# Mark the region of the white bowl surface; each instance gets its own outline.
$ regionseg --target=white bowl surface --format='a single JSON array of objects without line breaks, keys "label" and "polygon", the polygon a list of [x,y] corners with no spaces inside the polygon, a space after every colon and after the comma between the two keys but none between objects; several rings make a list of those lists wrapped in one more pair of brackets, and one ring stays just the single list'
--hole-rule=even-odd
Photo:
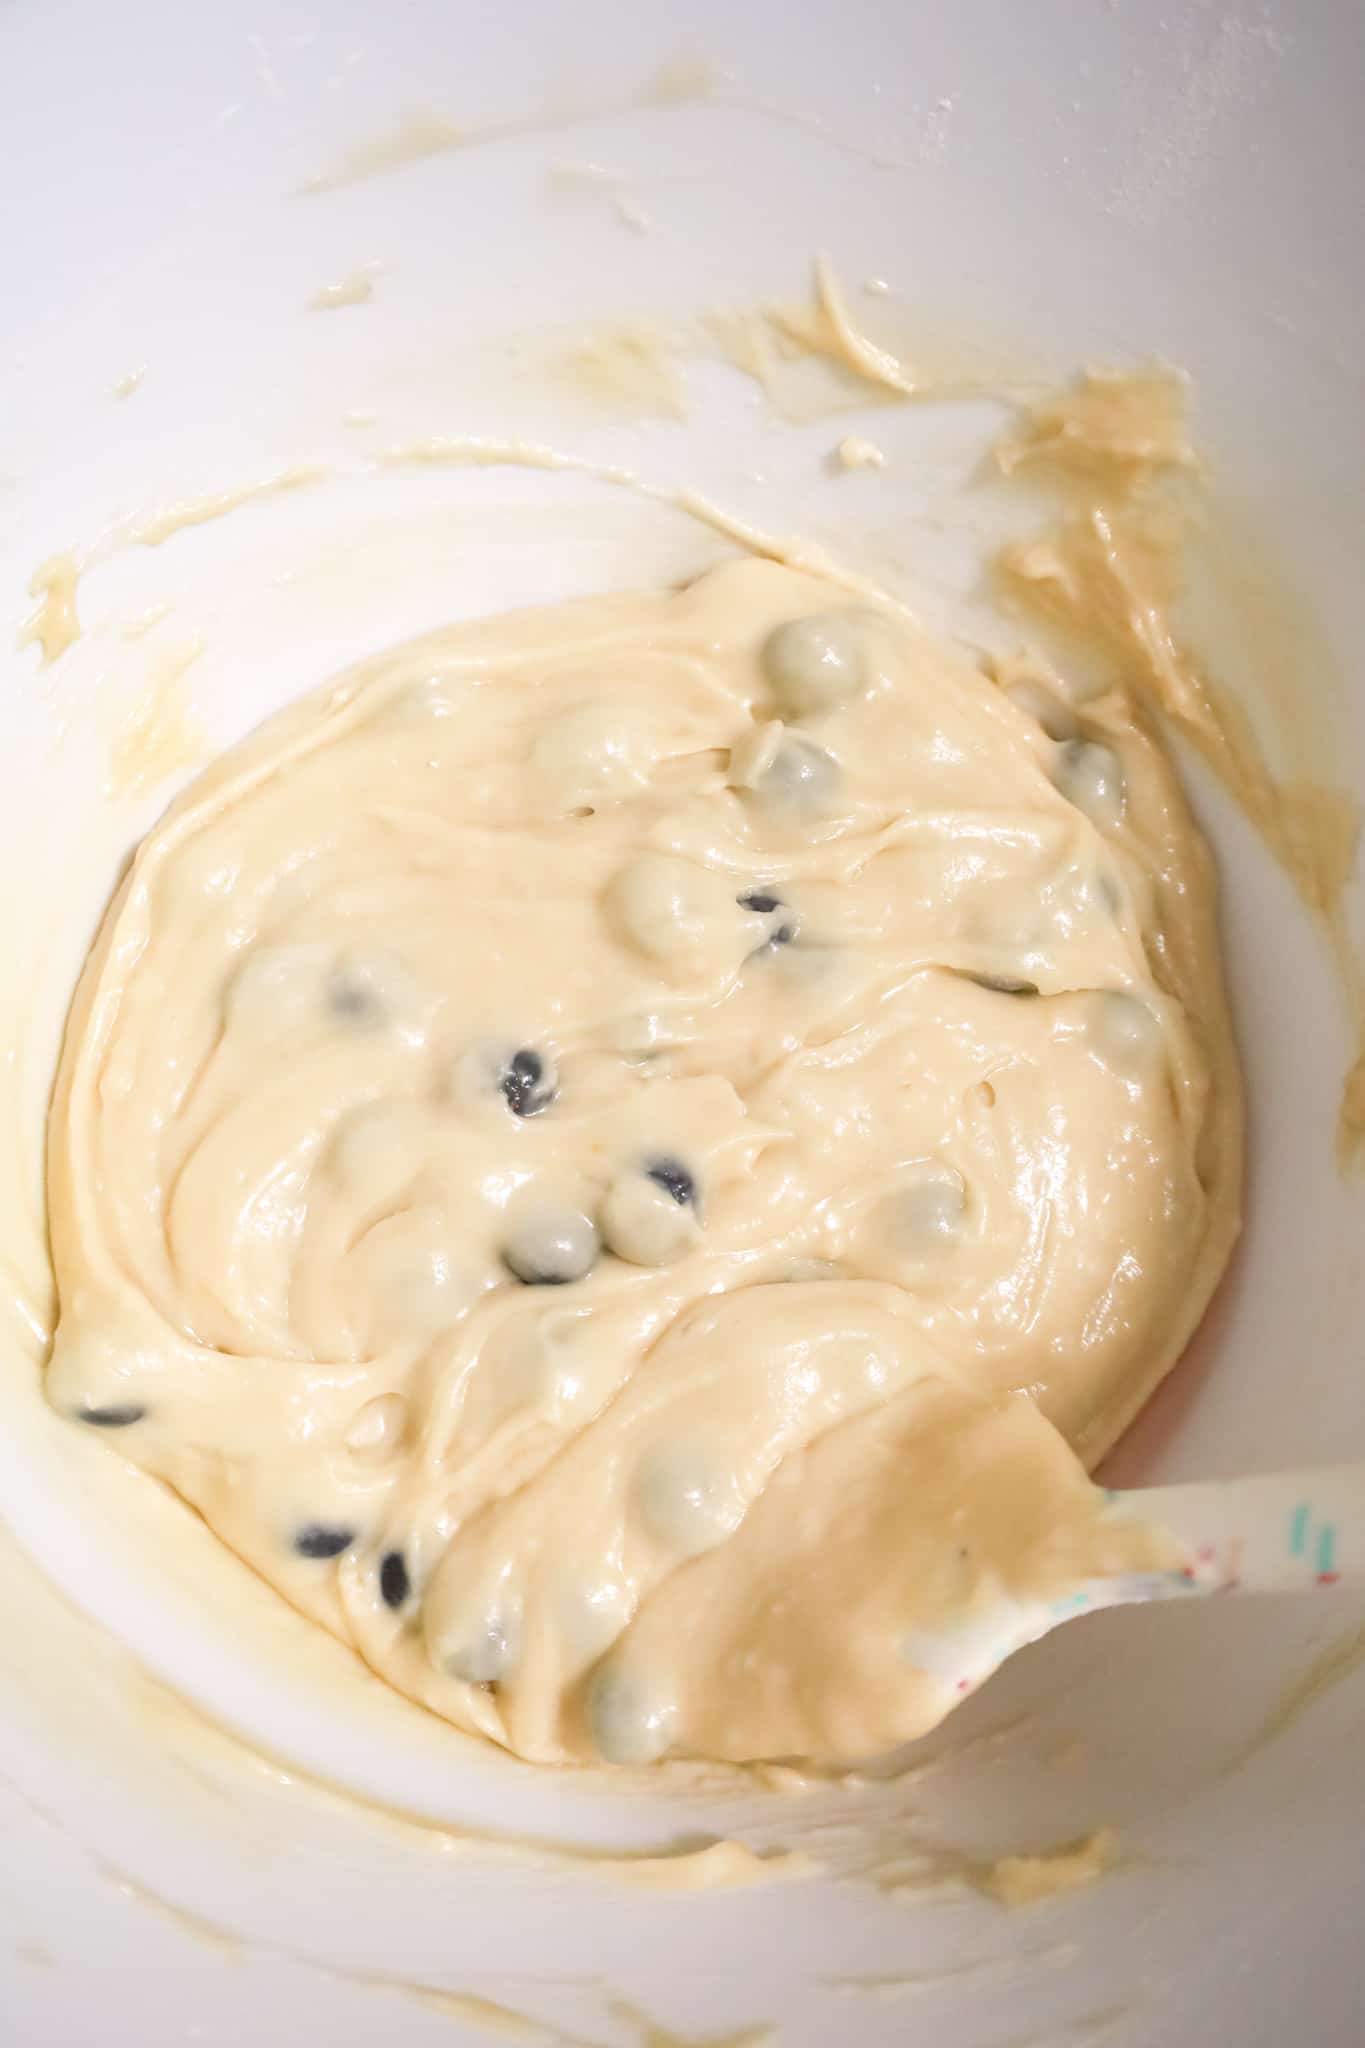
[{"label": "white bowl surface", "polygon": [[[12,1123],[0,1209],[16,1281],[41,1292],[41,1112],[64,1001],[119,861],[173,784],[115,801],[105,792],[110,736],[136,692],[182,658],[193,712],[216,744],[354,658],[461,615],[692,573],[725,544],[681,512],[581,474],[387,465],[385,451],[443,435],[538,443],[709,498],[766,531],[810,537],[904,590],[945,627],[987,634],[980,547],[1018,515],[980,476],[1002,410],[985,399],[780,422],[735,369],[689,359],[685,419],[656,418],[594,397],[561,361],[583,330],[614,322],[696,323],[711,309],[802,298],[817,249],[913,359],[1062,374],[1077,363],[1165,356],[1191,371],[1211,474],[1211,540],[1190,628],[1286,773],[1365,788],[1362,332],[1365,16],[1333,5],[977,0],[674,10],[610,0],[376,7],[13,0],[0,19],[0,132],[9,186],[0,315],[0,653],[8,971],[0,984]],[[56,1423],[38,1401],[31,1343],[13,1323],[0,1462],[0,2034],[17,2042],[355,2044],[483,2040],[476,1995],[595,2043],[644,2038],[612,2005],[623,1997],[689,2036],[767,2022],[783,2044],[1099,2042],[1127,2048],[1358,2042],[1365,1970],[1358,1929],[1365,1606],[1358,1595],[1099,1616],[1023,1656],[933,1742],[934,1767],[893,1794],[794,1798],[557,1778],[477,1754],[316,1638],[162,1492]],[[1236,811],[1191,771],[1224,871],[1226,944],[1253,1110],[1248,1228],[1235,1268],[1191,1354],[1117,1456],[1124,1477],[1206,1476],[1365,1454],[1363,1196],[1337,1176],[1331,1138],[1349,1028],[1325,946]],[[457,1827],[639,1847],[719,1831],[856,1858],[874,1821],[890,1857],[909,1819],[954,1850],[984,1857],[1116,1824],[1125,1862],[1094,1889],[1014,1917],[971,1893],[942,1900],[829,1877],[678,1895],[463,1842]],[[81,640],[49,671],[17,644],[37,564],[69,549],[83,556]],[[131,539],[152,514],[306,468],[310,479],[147,547]],[[851,430],[887,451],[886,470],[834,477],[827,454]],[[397,161],[317,192],[307,184],[385,136]],[[314,294],[363,272],[371,298],[319,314]],[[468,128],[468,146],[414,154],[439,121]],[[1322,1659],[1327,1683],[1276,1719]],[[644,89],[670,63],[674,98]]]}]

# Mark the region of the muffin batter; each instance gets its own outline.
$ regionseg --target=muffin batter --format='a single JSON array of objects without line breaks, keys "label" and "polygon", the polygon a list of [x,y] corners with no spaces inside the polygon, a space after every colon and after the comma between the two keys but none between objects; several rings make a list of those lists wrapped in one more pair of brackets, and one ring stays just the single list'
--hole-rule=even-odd
[{"label": "muffin batter", "polygon": [[53,1404],[170,1483],[245,1560],[394,1684],[450,1719],[539,1760],[867,1753],[919,1732],[950,1706],[958,1680],[937,1652],[990,1597],[1040,1598],[1080,1570],[1159,1561],[1159,1546],[1107,1522],[1085,1476],[1182,1350],[1237,1232],[1240,1099],[1219,974],[1210,864],[1163,753],[1119,692],[1076,709],[1041,673],[985,674],[890,610],[769,562],[740,562],[663,597],[605,598],[460,628],[388,654],[277,717],[197,780],[139,848],[92,951],[71,1015],[50,1123],[50,1214],[61,1315],[47,1386]]}]

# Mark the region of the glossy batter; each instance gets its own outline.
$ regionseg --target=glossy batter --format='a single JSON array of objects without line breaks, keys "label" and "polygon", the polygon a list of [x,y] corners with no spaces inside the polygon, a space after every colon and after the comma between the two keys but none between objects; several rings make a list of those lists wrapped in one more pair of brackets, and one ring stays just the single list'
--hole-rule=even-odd
[{"label": "glossy batter", "polygon": [[1085,1476],[1179,1354],[1219,1277],[1238,1224],[1241,1104],[1220,981],[1210,863],[1162,751],[1118,692],[1076,710],[1041,672],[986,673],[890,611],[771,562],[738,562],[666,596],[604,598],[460,628],[388,654],[277,717],[197,780],[140,847],[96,941],[73,1007],[50,1123],[50,1217],[62,1313],[47,1383],[52,1402],[169,1483],[257,1570],[402,1690],[533,1759],[866,1754],[923,1730],[953,1702],[953,1677],[935,1648],[1001,1592],[1034,1599],[1086,1568],[1155,1561],[1141,1533],[1112,1528]]}]

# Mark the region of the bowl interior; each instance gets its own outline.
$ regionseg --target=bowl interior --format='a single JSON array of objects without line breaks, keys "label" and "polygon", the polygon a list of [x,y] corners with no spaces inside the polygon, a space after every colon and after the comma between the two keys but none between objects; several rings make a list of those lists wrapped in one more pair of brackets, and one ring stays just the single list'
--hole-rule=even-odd
[{"label": "bowl interior", "polygon": [[[1365,1693],[1349,1679],[1264,1741],[1288,1688],[1365,1618],[1351,1599],[1102,1616],[1023,1656],[932,1745],[933,1766],[893,1792],[761,1796],[715,1779],[608,1789],[477,1755],[304,1629],[163,1492],[57,1426],[36,1397],[35,1332],[46,1312],[40,1212],[42,1107],[67,993],[120,861],[175,785],[108,795],[110,735],[175,670],[208,746],[365,653],[463,615],[695,573],[731,543],[670,499],[691,491],[763,533],[806,538],[908,595],[943,629],[995,639],[981,556],[1020,511],[982,472],[1004,408],[990,396],[847,406],[786,419],[712,343],[714,314],[806,298],[813,254],[824,251],[869,323],[938,378],[999,384],[1160,354],[1190,370],[1210,479],[1186,628],[1289,776],[1365,788],[1358,535],[1365,429],[1352,350],[1365,300],[1350,206],[1365,160],[1353,99],[1365,49],[1354,11],[1174,6],[1156,35],[1147,9],[1044,0],[1033,6],[694,9],[687,24],[612,0],[488,13],[424,0],[381,20],[370,7],[223,4],[203,19],[149,0],[135,12],[13,6],[0,27],[0,117],[26,195],[8,221],[11,278],[0,312],[12,400],[0,439],[0,572],[14,629],[2,653],[9,965],[2,996],[13,1138],[3,1191],[16,1298],[0,1464],[12,1627],[28,1647],[0,1693],[17,1778],[88,1857],[34,1847],[26,1940],[70,1961],[73,1885],[81,1898],[84,1992],[11,1956],[0,1978],[37,2031],[117,1986],[132,2038],[228,2040],[304,2009],[341,2042],[435,2037],[435,2009],[316,1970],[489,1996],[608,2040],[612,1989],[691,2028],[778,2020],[783,2043],[904,2040],[907,2011],[975,2048],[1110,2014],[1113,2041],[1281,2040],[1291,1984],[1313,2039],[1342,2043],[1365,1990],[1359,1945],[1336,1942],[1365,1796],[1346,1761]],[[1112,1461],[1124,1484],[1360,1455],[1365,1423],[1351,1358],[1365,1307],[1361,1193],[1337,1174],[1332,1135],[1351,1031],[1327,947],[1239,813],[1190,765],[1192,788],[1221,860],[1227,957],[1253,1112],[1247,1234],[1197,1344]],[[456,1846],[451,1826],[637,1848],[720,1831],[889,1870],[917,1829],[973,1857],[1053,1842],[1104,1822],[1121,1828],[1129,1866],[1092,1892],[1012,1920],[971,1894],[930,1913],[875,1885],[813,1880],[678,1898]],[[82,637],[48,670],[17,645],[35,569],[70,550],[79,558]],[[110,1902],[98,1863],[247,1940],[250,1968],[229,1996],[181,1924]],[[681,408],[584,365],[625,333],[681,382]],[[499,466],[443,466],[412,455],[472,435],[509,453]],[[874,439],[887,466],[838,475],[828,457],[845,433]],[[310,1773],[435,1826],[413,1827],[289,1779]],[[278,1761],[272,1773],[175,1703],[180,1695]],[[441,2039],[481,2038],[470,2010],[448,2009]],[[534,467],[547,447],[586,467]]]}]

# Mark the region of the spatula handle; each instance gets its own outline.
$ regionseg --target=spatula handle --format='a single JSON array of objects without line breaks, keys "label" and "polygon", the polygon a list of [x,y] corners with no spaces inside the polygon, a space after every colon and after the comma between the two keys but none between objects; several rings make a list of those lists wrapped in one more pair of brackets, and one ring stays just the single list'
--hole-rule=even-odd
[{"label": "spatula handle", "polygon": [[1111,1495],[1116,1510],[1167,1529],[1189,1553],[1184,1575],[1193,1591],[1279,1591],[1365,1578],[1365,1466],[1356,1464],[1279,1474],[1130,1491]]}]

